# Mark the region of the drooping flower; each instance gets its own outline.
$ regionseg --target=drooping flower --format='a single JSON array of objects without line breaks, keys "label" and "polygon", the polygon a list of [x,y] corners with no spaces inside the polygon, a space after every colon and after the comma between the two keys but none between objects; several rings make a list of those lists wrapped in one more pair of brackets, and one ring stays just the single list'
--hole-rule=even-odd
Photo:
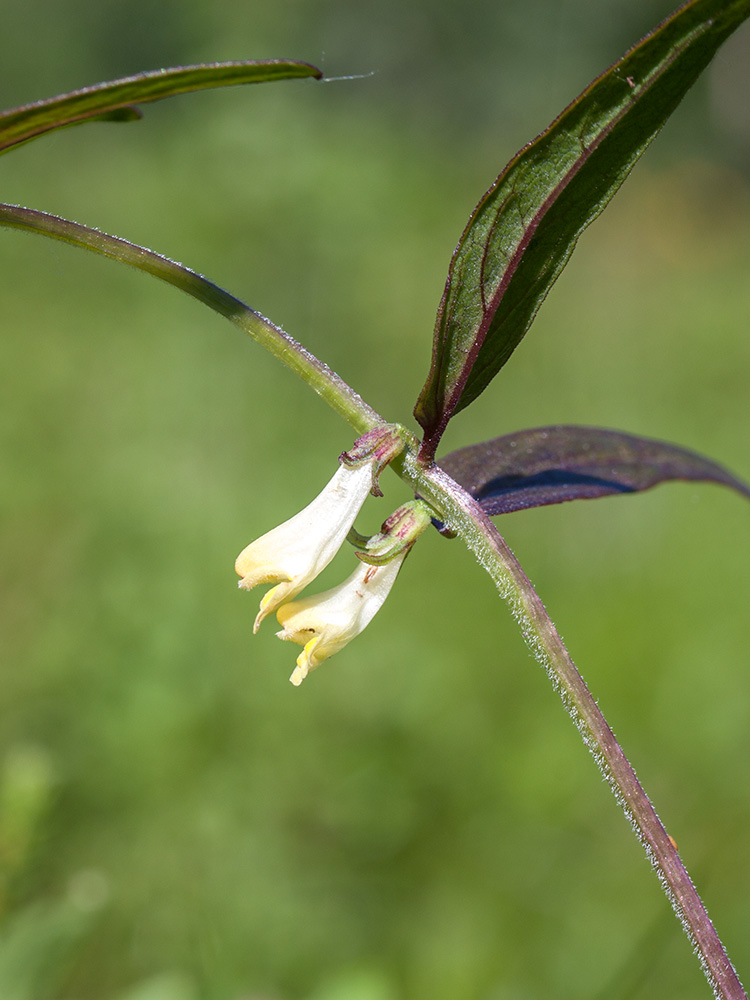
[{"label": "drooping flower", "polygon": [[304,647],[297,660],[297,665],[290,678],[295,687],[322,662],[340,650],[368,625],[387,597],[409,549],[406,549],[385,565],[377,566],[360,563],[352,575],[340,585],[326,592],[282,605],[277,611],[277,618],[283,629],[277,634],[280,639],[296,642]]},{"label": "drooping flower", "polygon": [[373,485],[373,467],[369,461],[353,467],[342,464],[322,492],[302,511],[248,545],[237,558],[235,568],[240,577],[239,588],[249,590],[260,584],[275,584],[262,598],[254,626],[256,632],[263,619],[301,592],[331,561],[343,543],[357,515]]}]

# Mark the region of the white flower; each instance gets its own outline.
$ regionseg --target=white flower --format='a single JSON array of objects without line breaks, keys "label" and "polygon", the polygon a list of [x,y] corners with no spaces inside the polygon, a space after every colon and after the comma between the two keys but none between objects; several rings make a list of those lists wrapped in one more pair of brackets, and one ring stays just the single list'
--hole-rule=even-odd
[{"label": "white flower", "polygon": [[373,466],[368,461],[352,469],[342,464],[322,492],[301,512],[248,545],[237,558],[235,568],[240,578],[239,587],[249,590],[260,584],[276,584],[262,598],[254,626],[256,632],[263,619],[285,602],[297,595],[328,565],[343,543],[373,484]]},{"label": "white flower", "polygon": [[283,629],[276,634],[282,639],[295,642],[304,647],[290,680],[296,686],[322,662],[340,650],[366,627],[383,604],[409,550],[405,550],[383,566],[374,566],[362,563],[344,583],[324,593],[282,605],[277,612],[277,618]]}]

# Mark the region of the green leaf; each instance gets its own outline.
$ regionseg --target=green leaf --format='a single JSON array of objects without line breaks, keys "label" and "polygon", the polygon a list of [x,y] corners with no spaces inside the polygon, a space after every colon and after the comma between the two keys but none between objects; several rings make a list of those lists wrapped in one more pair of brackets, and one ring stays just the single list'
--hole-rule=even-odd
[{"label": "green leaf", "polygon": [[692,451],[660,441],[599,428],[572,426],[551,426],[520,431],[452,452],[440,459],[439,466],[473,496],[489,516],[572,500],[644,491],[664,482],[677,480],[714,482],[731,488],[750,500],[750,488],[722,466]]},{"label": "green leaf", "polygon": [[231,62],[197,65],[159,70],[100,84],[0,113],[0,153],[16,145],[26,142],[50,131],[91,120],[130,121],[140,118],[142,114],[134,105],[155,101],[178,94],[216,87],[307,77],[322,78],[322,72],[311,64],[282,60]]},{"label": "green leaf", "polygon": [[529,327],[550,288],[566,264],[582,231],[600,214],[641,155],[726,38],[750,15],[750,0],[690,0],[594,82],[532,143],[514,157],[476,207],[453,255],[435,327],[431,369],[414,411],[426,434],[422,453],[430,459],[450,418],[476,398],[506,362]]}]

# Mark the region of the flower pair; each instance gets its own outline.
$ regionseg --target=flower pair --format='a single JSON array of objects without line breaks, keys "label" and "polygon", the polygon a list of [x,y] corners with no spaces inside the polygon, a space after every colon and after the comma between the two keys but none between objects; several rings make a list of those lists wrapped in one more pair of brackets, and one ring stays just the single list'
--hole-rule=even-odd
[{"label": "flower pair", "polygon": [[[254,627],[255,632],[265,618],[275,612],[282,629],[277,635],[282,639],[295,642],[303,647],[290,680],[297,685],[323,661],[341,649],[368,625],[387,597],[413,541],[430,519],[419,518],[419,530],[406,536],[399,518],[392,545],[384,534],[377,536],[376,553],[369,559],[365,543],[359,543],[359,566],[342,584],[324,593],[298,600],[293,600],[331,561],[346,539],[369,492],[378,492],[377,479],[383,465],[383,447],[356,446],[342,457],[342,464],[322,492],[299,513],[247,546],[238,557],[235,566],[240,577],[239,588],[249,590],[260,584],[274,584],[262,598]],[[395,514],[383,526],[390,535]],[[385,457],[393,457],[393,442]]]}]

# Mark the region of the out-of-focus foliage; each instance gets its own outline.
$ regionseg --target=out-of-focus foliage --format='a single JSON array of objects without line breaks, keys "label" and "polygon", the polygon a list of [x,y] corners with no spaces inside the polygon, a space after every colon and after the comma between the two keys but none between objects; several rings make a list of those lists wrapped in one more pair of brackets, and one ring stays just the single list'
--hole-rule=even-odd
[{"label": "out-of-focus foliage", "polygon": [[[51,955],[51,934],[68,943],[30,1000],[365,1000],[704,997],[706,986],[630,832],[503,606],[465,551],[434,534],[421,539],[377,622],[297,692],[287,682],[293,654],[266,630],[252,638],[253,601],[236,591],[232,563],[241,547],[314,496],[351,440],[346,427],[254,345],[187,297],[123,268],[52,243],[1,232],[0,413],[0,750],[10,772],[28,752],[41,768],[1,823],[3,878],[0,970],[10,940]],[[365,80],[195,95],[154,107],[143,123],[64,131],[3,158],[2,197],[96,225],[187,262],[284,326],[337,369],[389,418],[406,421],[428,364],[431,329],[452,247],[471,207],[508,158],[597,73],[669,10],[655,2],[460,4],[97,4],[5,5],[0,74],[6,107],[123,74],[189,61],[284,56],[320,62],[331,76],[377,71]],[[522,427],[564,422],[619,427],[693,447],[747,476],[750,207],[740,102],[731,98],[750,43],[746,31],[730,44],[581,245],[502,380],[449,428],[443,450]],[[499,522],[544,599],[692,869],[740,974],[750,968],[747,846],[750,721],[746,634],[747,506],[729,491],[679,484],[642,496],[521,512]],[[403,487],[382,477],[387,499],[367,505],[360,528],[372,531],[403,497]],[[334,585],[349,569],[341,555],[321,584]]]}]

